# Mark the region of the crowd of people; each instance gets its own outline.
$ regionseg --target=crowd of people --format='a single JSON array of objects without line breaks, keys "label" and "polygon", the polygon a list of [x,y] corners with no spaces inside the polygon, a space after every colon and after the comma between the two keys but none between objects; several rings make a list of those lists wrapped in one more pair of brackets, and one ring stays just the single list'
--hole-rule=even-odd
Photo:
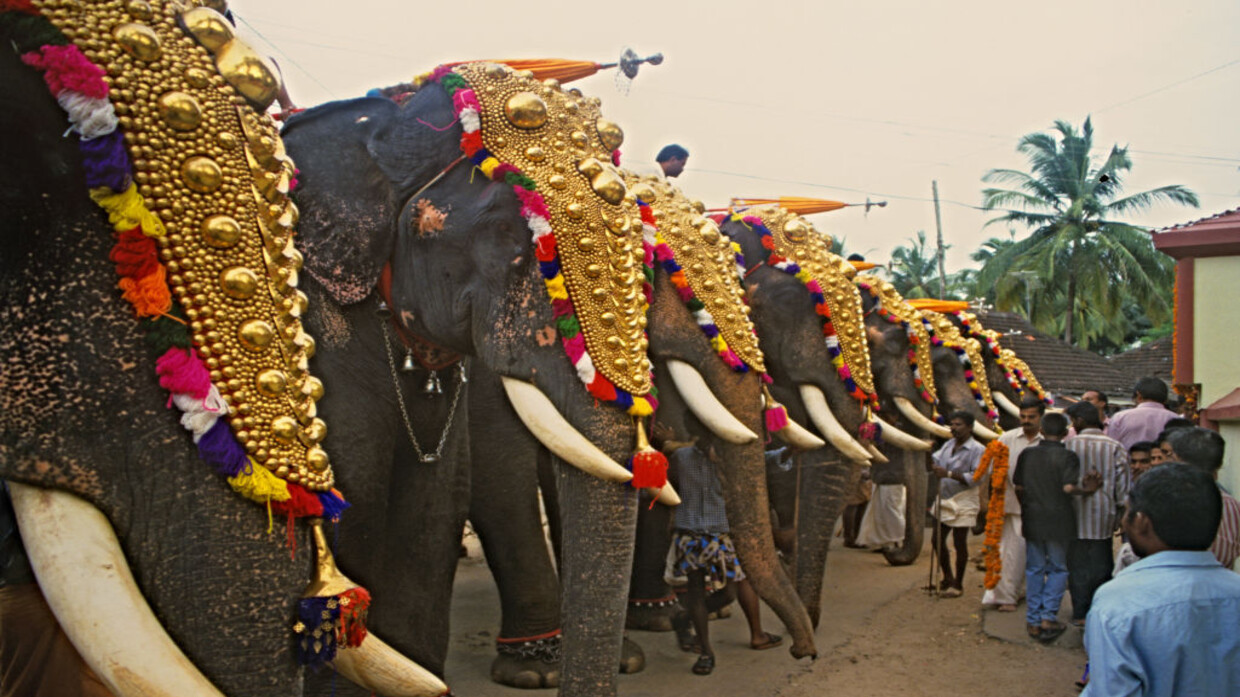
[{"label": "crowd of people", "polygon": [[[1168,387],[1160,380],[1149,376],[1135,383],[1134,407],[1108,416],[1108,400],[1102,391],[1088,391],[1061,413],[1032,398],[1019,404],[1019,427],[1005,432],[998,440],[1008,466],[982,471],[986,449],[972,437],[972,416],[962,411],[947,416],[952,437],[933,454],[931,469],[938,484],[929,512],[936,530],[933,549],[942,580],[928,589],[942,598],[961,598],[968,554],[967,539],[987,507],[982,490],[991,485],[990,503],[1002,509],[997,582],[988,582],[981,603],[1002,612],[1014,612],[1023,598],[1028,636],[1040,641],[1053,641],[1069,628],[1058,619],[1066,591],[1071,603],[1070,624],[1082,629],[1090,662],[1078,683],[1090,695],[1240,695],[1240,576],[1231,570],[1240,554],[1240,503],[1217,482],[1226,447],[1221,436],[1167,409]],[[846,511],[847,545],[892,544],[896,526],[869,519],[870,508],[859,521]]]}]

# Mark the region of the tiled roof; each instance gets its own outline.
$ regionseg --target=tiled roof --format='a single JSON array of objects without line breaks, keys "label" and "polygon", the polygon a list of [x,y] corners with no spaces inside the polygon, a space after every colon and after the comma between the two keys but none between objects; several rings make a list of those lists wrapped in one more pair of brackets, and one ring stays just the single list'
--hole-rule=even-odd
[{"label": "tiled roof", "polygon": [[1036,329],[1023,317],[1014,313],[990,311],[980,311],[976,313],[983,327],[999,332],[1001,345],[1012,350],[1028,364],[1041,384],[1056,396],[1063,395],[1075,397],[1088,390],[1100,390],[1106,393],[1112,403],[1127,401],[1131,396],[1134,379],[1102,356],[1071,345]]},{"label": "tiled roof", "polygon": [[1130,377],[1132,384],[1140,377],[1149,376],[1158,377],[1170,385],[1173,380],[1173,337],[1165,337],[1151,342],[1145,345],[1108,358],[1112,365]]},{"label": "tiled roof", "polygon": [[1176,232],[1189,228],[1197,229],[1212,228],[1233,228],[1240,223],[1240,208],[1236,208],[1190,222],[1181,223],[1153,231],[1157,234]]}]

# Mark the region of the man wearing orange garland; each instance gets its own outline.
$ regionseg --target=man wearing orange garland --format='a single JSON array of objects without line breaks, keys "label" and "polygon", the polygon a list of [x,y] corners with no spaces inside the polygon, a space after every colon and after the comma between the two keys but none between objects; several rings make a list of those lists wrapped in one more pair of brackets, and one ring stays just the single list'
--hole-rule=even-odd
[{"label": "man wearing orange garland", "polygon": [[1015,493],[1013,481],[1016,463],[1022,451],[1042,440],[1041,422],[1045,409],[1045,403],[1033,396],[1024,398],[1019,407],[1020,428],[1007,431],[1000,436],[999,441],[1009,449],[1005,489],[1002,536],[1000,542],[1000,577],[994,588],[985,590],[982,599],[983,605],[997,605],[1000,612],[1014,612],[1025,591],[1025,541],[1022,535],[1022,512],[1021,503]]}]

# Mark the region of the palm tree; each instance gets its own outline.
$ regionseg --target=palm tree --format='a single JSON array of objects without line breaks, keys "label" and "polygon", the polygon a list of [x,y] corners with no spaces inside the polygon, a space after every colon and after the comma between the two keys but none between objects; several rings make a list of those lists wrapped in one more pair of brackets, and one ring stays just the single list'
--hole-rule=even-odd
[{"label": "palm tree", "polygon": [[938,297],[938,291],[937,252],[928,249],[925,232],[918,231],[915,238],[909,238],[910,245],[901,245],[893,249],[888,267],[892,283],[900,294],[907,298],[927,298]]},{"label": "palm tree", "polygon": [[1021,283],[1011,281],[1011,275],[1030,270],[1040,280],[1042,297],[1031,309],[1031,321],[1042,330],[1061,332],[1065,341],[1086,347],[1104,337],[1115,342],[1125,336],[1128,323],[1122,310],[1126,300],[1132,299],[1157,322],[1169,314],[1168,292],[1173,276],[1171,260],[1156,251],[1146,230],[1114,219],[1118,216],[1142,211],[1161,201],[1197,207],[1197,195],[1181,185],[1171,185],[1121,197],[1123,177],[1133,166],[1126,149],[1114,145],[1106,159],[1097,166],[1091,156],[1093,129],[1088,117],[1079,132],[1066,121],[1056,121],[1054,129],[1059,134],[1036,133],[1023,136],[1017,150],[1028,157],[1031,172],[995,168],[984,175],[983,182],[1011,187],[983,189],[983,208],[1006,211],[988,223],[1018,223],[1032,229],[1031,235],[994,251],[977,277],[980,288],[994,287],[999,310],[1019,307],[1013,296],[1026,292]]}]

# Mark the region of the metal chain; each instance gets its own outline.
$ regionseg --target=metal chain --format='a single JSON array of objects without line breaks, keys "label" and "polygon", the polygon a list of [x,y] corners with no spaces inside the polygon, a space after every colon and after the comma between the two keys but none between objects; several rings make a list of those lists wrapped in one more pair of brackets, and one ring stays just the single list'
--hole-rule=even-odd
[{"label": "metal chain", "polygon": [[450,405],[447,421],[441,434],[434,453],[427,454],[423,452],[413,430],[410,417],[406,407],[391,347],[390,335],[386,326],[386,319],[380,318],[381,329],[384,336],[384,345],[405,430],[418,458],[419,462],[429,464],[435,463],[441,460],[446,441],[453,422],[458,402],[463,386],[467,381],[465,373],[465,366],[463,362],[458,364],[458,381]]}]

